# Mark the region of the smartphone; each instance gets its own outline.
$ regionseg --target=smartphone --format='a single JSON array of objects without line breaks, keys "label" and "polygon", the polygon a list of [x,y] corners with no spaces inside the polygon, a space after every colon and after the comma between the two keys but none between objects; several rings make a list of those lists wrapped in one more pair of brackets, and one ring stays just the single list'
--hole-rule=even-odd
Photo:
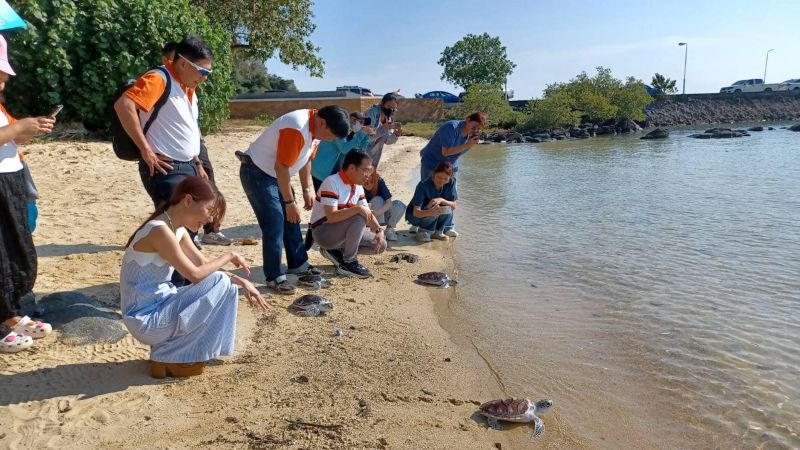
[{"label": "smartphone", "polygon": [[62,109],[63,109],[64,105],[58,105],[53,108],[48,116],[53,118],[59,114]]}]

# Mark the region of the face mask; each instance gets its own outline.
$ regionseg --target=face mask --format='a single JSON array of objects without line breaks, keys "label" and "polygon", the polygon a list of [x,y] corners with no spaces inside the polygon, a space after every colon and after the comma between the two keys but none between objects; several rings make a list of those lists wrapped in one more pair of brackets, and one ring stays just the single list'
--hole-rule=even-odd
[{"label": "face mask", "polygon": [[351,126],[351,130],[355,133],[356,133],[362,130],[362,124],[360,121],[356,121],[356,123],[355,124]]},{"label": "face mask", "polygon": [[383,113],[388,117],[392,117],[392,116],[395,111],[395,109],[393,108],[381,107]]}]

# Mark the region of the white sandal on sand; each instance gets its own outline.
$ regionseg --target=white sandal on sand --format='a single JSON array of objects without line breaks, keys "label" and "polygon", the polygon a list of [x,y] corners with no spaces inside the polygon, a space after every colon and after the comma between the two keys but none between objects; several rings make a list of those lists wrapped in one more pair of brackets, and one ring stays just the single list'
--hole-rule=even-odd
[{"label": "white sandal on sand", "polygon": [[12,328],[16,333],[32,337],[34,339],[42,338],[50,334],[52,330],[52,328],[50,324],[39,321],[35,321],[26,316],[21,319]]},{"label": "white sandal on sand", "polygon": [[0,353],[15,353],[30,348],[33,344],[33,337],[22,335],[12,331],[12,332],[0,340]]}]

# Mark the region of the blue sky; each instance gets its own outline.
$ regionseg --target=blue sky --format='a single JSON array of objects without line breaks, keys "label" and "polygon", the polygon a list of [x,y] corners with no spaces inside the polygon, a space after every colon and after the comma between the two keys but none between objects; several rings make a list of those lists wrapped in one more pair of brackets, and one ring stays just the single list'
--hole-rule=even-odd
[{"label": "blue sky", "polygon": [[618,78],[632,75],[648,82],[656,71],[677,80],[679,89],[683,75],[684,49],[677,42],[689,42],[686,84],[687,93],[714,92],[738,79],[763,77],[766,50],[775,49],[769,56],[767,83],[800,77],[800,0],[744,1],[697,0],[693,1],[550,1],[482,0],[439,1],[405,0],[399,1],[317,0],[313,8],[317,28],[311,37],[326,62],[324,78],[311,78],[305,69],[295,71],[274,59],[267,62],[269,72],[294,80],[300,90],[331,90],[340,85],[360,85],[381,93],[398,89],[407,96],[432,90],[445,90],[458,93],[459,89],[440,80],[441,68],[437,63],[443,49],[469,33],[499,36],[516,68],[508,81],[508,87],[514,90],[516,99],[538,98],[546,84],[569,79],[581,71],[593,72],[597,65],[609,67]]}]

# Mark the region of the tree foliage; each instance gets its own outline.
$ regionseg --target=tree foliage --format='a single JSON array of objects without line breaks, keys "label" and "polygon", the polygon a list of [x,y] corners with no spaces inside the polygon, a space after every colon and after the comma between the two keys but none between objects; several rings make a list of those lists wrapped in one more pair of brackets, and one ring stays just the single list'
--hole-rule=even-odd
[{"label": "tree foliage", "polygon": [[627,78],[624,82],[612,76],[610,69],[597,67],[595,76],[590,76],[583,72],[568,82],[548,85],[541,100],[533,100],[528,106],[529,117],[525,128],[534,128],[545,129],[568,125],[578,125],[583,116],[587,116],[594,121],[625,118],[636,120],[644,120],[644,108],[654,100],[647,93],[642,82],[632,77]]},{"label": "tree foliage", "polygon": [[652,87],[661,93],[668,94],[673,94],[677,92],[676,81],[666,77],[658,73],[655,73],[652,79],[651,83]]},{"label": "tree foliage", "polygon": [[489,126],[511,126],[515,125],[518,119],[518,114],[511,107],[505,97],[504,93],[498,86],[487,84],[473,84],[467,89],[462,102],[456,105],[454,109],[454,113],[461,118],[465,117],[472,112],[477,111],[485,112],[488,116]]},{"label": "tree foliage", "polygon": [[438,62],[443,68],[441,79],[452,83],[465,89],[475,84],[502,86],[508,75],[512,73],[516,65],[508,59],[505,48],[498,37],[492,37],[487,33],[480,35],[469,34],[454,44],[445,48]]},{"label": "tree foliage", "polygon": [[65,104],[59,119],[82,121],[89,129],[106,129],[110,123],[108,107],[113,93],[120,84],[143,73],[148,68],[160,65],[160,48],[166,41],[181,40],[186,34],[197,34],[211,46],[215,56],[214,73],[198,89],[201,113],[201,126],[204,132],[217,131],[228,114],[228,101],[232,92],[230,56],[230,36],[223,28],[211,24],[204,13],[193,8],[184,0],[94,0],[91,7],[86,7],[82,0],[32,0],[18,3],[17,10],[28,22],[28,28],[8,35],[11,58],[18,76],[12,78],[7,89],[9,107],[18,115],[43,114],[54,104]]},{"label": "tree foliage", "polygon": [[191,0],[191,4],[202,8],[211,19],[225,28],[232,36],[232,45],[235,50],[244,52],[247,59],[266,61],[277,54],[280,61],[296,69],[301,66],[307,68],[312,76],[322,77],[324,70],[324,62],[318,55],[319,48],[310,43],[309,37],[316,28],[313,22],[312,0]]},{"label": "tree foliage", "polygon": [[247,93],[258,93],[273,90],[281,90],[293,92],[298,91],[293,80],[287,79],[274,75],[268,73],[263,62],[259,60],[249,59],[245,59],[241,55],[234,55],[233,60],[233,77],[234,91],[236,95]]}]

